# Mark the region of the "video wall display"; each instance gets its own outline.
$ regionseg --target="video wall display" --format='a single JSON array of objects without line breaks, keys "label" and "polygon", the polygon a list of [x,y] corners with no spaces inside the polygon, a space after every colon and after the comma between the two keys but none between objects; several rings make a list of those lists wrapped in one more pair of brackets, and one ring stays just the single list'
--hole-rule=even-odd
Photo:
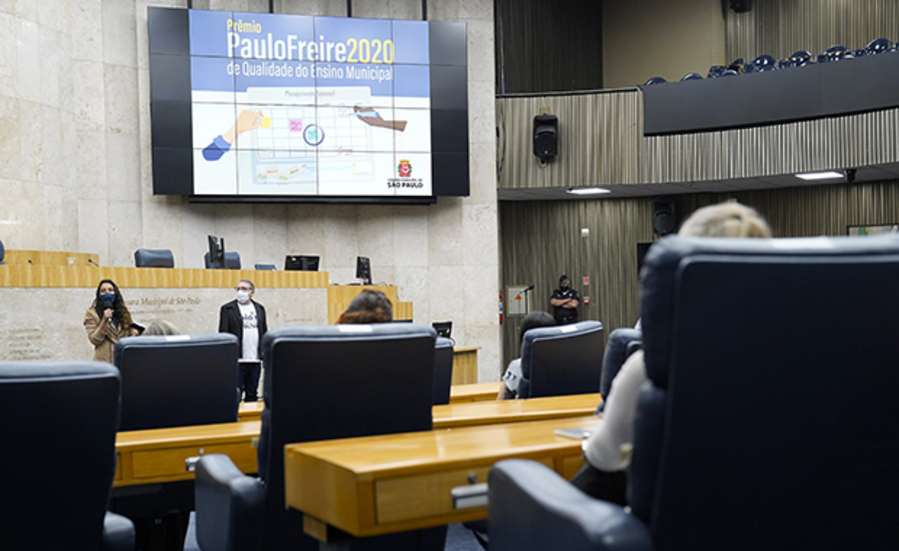
[{"label": "video wall display", "polygon": [[312,199],[335,200],[372,199],[418,199],[418,203],[432,201],[436,195],[468,195],[467,37],[464,23],[322,17],[159,8],[149,8],[154,182],[154,192],[221,200]]}]

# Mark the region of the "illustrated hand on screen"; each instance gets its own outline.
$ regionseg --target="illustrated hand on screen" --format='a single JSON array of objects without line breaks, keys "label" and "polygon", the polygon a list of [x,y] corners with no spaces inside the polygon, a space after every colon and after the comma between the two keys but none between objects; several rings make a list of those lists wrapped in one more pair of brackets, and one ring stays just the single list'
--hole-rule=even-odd
[{"label": "illustrated hand on screen", "polygon": [[243,110],[238,116],[233,126],[226,132],[216,137],[202,152],[204,158],[208,161],[217,161],[229,150],[236,139],[241,133],[257,129],[263,124],[263,115],[261,110]]},{"label": "illustrated hand on screen", "polygon": [[352,109],[356,115],[356,118],[372,126],[389,128],[400,132],[404,131],[407,123],[407,121],[388,121],[382,118],[376,110],[370,107],[364,107],[357,105]]},{"label": "illustrated hand on screen", "polygon": [[243,110],[238,116],[234,124],[226,133],[222,135],[222,138],[229,143],[233,143],[237,136],[248,131],[257,129],[262,123],[263,115],[261,110]]}]

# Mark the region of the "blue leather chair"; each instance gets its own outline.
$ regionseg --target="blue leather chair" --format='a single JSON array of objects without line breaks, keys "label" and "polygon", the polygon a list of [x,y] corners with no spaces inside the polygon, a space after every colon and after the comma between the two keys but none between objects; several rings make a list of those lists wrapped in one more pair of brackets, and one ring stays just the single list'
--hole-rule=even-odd
[{"label": "blue leather chair", "polygon": [[889,40],[885,38],[879,38],[871,41],[864,49],[865,55],[875,55],[891,51],[895,49],[895,45]]},{"label": "blue leather chair", "polygon": [[542,465],[520,461],[497,464],[488,478],[491,550],[561,549],[800,549],[899,549],[899,489],[897,421],[899,417],[899,339],[899,297],[894,284],[899,274],[899,239],[891,235],[863,238],[743,240],[670,237],[657,243],[646,257],[642,305],[643,346],[648,377],[639,400],[629,492],[630,511],[587,497]]},{"label": "blue leather chair", "polygon": [[[433,328],[418,324],[390,323],[385,324],[283,327],[269,331],[263,339],[265,363],[264,392],[265,409],[262,414],[262,429],[258,447],[259,478],[242,475],[225,455],[206,455],[198,463],[196,481],[196,542],[185,541],[185,548],[240,551],[245,550],[318,549],[318,542],[303,533],[302,513],[285,507],[283,446],[292,443],[432,429],[431,407],[436,334]],[[442,550],[446,529],[441,528],[383,536],[376,541],[386,549],[413,549],[423,539],[433,538],[433,546]],[[372,543],[347,537],[340,548],[353,548],[355,542]]]},{"label": "blue leather chair", "polygon": [[241,269],[241,261],[239,253],[235,252],[225,252],[224,254],[225,266],[223,267],[217,265],[212,261],[209,253],[207,252],[204,256],[204,264],[206,269],[222,269],[237,270]]},{"label": "blue leather chair", "polygon": [[839,61],[852,55],[850,51],[845,46],[839,45],[835,45],[826,49],[823,53],[818,55],[817,58],[818,63],[826,63]]},{"label": "blue leather chair", "polygon": [[754,73],[755,72],[760,73],[779,69],[778,61],[773,56],[765,54],[758,57],[750,64]]},{"label": "blue leather chair", "polygon": [[697,73],[693,72],[692,72],[683,76],[680,80],[682,82],[692,80],[703,80],[703,77]]},{"label": "blue leather chair", "polygon": [[171,250],[167,249],[139,249],[134,252],[135,262],[135,266],[139,268],[174,268],[174,259]]},{"label": "blue leather chair", "polygon": [[107,503],[116,468],[115,436],[119,418],[120,380],[118,370],[112,365],[99,362],[0,362],[0,409],[4,412],[2,433],[6,449],[0,456],[0,547],[20,551],[41,551],[53,549],[130,550],[134,548],[134,527],[129,519],[107,512]]},{"label": "blue leather chair", "polygon": [[5,263],[3,260],[5,256],[5,248],[3,244],[2,240],[0,240],[0,265],[5,265]]},{"label": "blue leather chair", "polygon": [[519,385],[519,398],[529,398],[598,392],[600,382],[604,348],[603,325],[597,321],[584,321],[575,324],[534,329],[526,332],[523,339],[521,359],[522,379]]},{"label": "blue leather chair", "polygon": [[122,403],[121,430],[126,431],[232,422],[237,422],[239,400],[237,390],[239,347],[237,336],[226,333],[211,334],[131,337],[122,339],[115,345],[114,362],[121,372],[122,384]]},{"label": "blue leather chair", "polygon": [[602,411],[609,394],[612,382],[629,356],[641,347],[642,331],[631,328],[619,328],[610,333],[603,360],[599,390],[603,398],[598,411]]},{"label": "blue leather chair", "polygon": [[278,270],[274,264],[255,264],[254,267],[255,270],[259,270],[272,271]]},{"label": "blue leather chair", "polygon": [[432,401],[434,405],[449,404],[452,379],[454,352],[454,344],[451,339],[443,337],[437,337],[435,347],[434,370],[434,375]]},{"label": "blue leather chair", "polygon": [[[233,422],[238,420],[239,395],[237,385],[239,346],[237,337],[231,334],[218,333],[201,335],[147,336],[125,338],[115,344],[114,361],[121,373],[122,386],[120,430],[127,431]],[[138,540],[162,538],[177,541],[183,539],[187,513],[194,508],[194,481],[180,481],[161,484],[150,484],[113,489],[110,509],[127,516],[137,523]],[[185,518],[179,518],[176,513],[182,514]]]},{"label": "blue leather chair", "polygon": [[643,87],[667,83],[666,79],[662,77],[653,77],[649,79],[642,85]]}]

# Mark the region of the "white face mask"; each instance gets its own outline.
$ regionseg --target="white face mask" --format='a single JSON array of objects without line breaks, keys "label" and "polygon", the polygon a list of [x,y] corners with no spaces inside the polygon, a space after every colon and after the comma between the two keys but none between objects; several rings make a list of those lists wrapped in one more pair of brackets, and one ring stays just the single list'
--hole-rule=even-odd
[{"label": "white face mask", "polygon": [[236,291],[236,297],[238,302],[242,304],[246,304],[249,300],[249,292],[240,290],[242,291]]}]

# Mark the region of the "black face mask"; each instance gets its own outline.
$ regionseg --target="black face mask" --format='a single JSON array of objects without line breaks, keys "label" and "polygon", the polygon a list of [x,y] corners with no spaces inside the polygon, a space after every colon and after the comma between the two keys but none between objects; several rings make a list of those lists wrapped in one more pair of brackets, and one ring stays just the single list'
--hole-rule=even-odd
[{"label": "black face mask", "polygon": [[570,287],[570,284],[566,283],[562,283],[564,284],[560,284],[560,290],[564,291],[568,291]]}]

